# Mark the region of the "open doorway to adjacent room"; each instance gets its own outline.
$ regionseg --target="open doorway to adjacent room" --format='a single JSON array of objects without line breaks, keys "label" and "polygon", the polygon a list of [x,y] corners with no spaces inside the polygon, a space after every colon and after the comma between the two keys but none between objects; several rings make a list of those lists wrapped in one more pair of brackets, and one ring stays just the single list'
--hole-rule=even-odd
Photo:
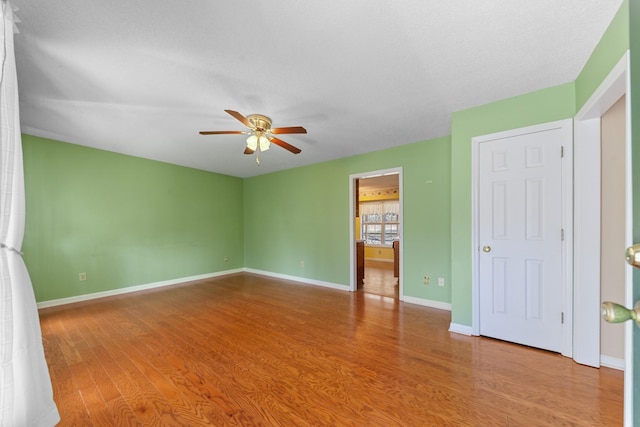
[{"label": "open doorway to adjacent room", "polygon": [[369,294],[398,299],[402,296],[400,270],[402,217],[401,188],[401,169],[374,172],[352,177],[353,205],[351,220],[353,224],[352,242],[354,254],[352,264],[355,284],[351,289]]}]

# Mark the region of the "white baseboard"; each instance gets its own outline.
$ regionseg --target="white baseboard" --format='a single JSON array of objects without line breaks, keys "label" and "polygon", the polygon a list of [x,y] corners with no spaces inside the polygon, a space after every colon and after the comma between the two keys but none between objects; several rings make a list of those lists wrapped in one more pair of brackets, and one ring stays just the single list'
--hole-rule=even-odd
[{"label": "white baseboard", "polygon": [[283,274],[260,270],[253,269],[249,268],[244,268],[243,271],[264,276],[287,280],[318,286],[341,290],[345,291],[349,291],[349,286],[343,285],[311,279],[307,278]]},{"label": "white baseboard", "polygon": [[201,280],[216,277],[242,272],[243,269],[225,270],[224,271],[174,279],[146,284],[100,292],[59,299],[46,301],[37,303],[38,309],[68,304],[112,296],[129,293],[156,288],[179,284],[191,281]]},{"label": "white baseboard", "polygon": [[600,358],[600,365],[606,367],[623,371],[625,370],[625,363],[624,359],[609,356],[605,355],[601,355]]},{"label": "white baseboard", "polygon": [[473,328],[470,326],[463,325],[452,323],[450,323],[450,326],[449,331],[452,332],[469,336],[473,336]]},{"label": "white baseboard", "polygon": [[[106,297],[130,293],[173,285],[227,275],[241,272],[245,272],[317,286],[325,287],[345,291],[350,291],[349,286],[301,277],[248,268],[241,268],[230,270],[157,282],[117,289],[65,298],[40,302],[36,304],[39,309],[85,301]],[[408,296],[403,296],[401,301],[433,308],[451,311],[451,304],[443,302]]]},{"label": "white baseboard", "polygon": [[416,297],[406,296],[400,297],[401,301],[410,303],[424,306],[444,310],[451,311],[452,309],[451,304],[443,302],[431,300]]}]

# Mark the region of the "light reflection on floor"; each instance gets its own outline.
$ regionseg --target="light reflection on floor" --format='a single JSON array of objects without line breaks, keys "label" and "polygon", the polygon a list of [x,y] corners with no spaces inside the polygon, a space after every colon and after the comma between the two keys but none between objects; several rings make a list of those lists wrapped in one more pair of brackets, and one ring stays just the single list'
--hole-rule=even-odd
[{"label": "light reflection on floor", "polygon": [[367,261],[365,263],[365,269],[364,284],[362,290],[367,298],[373,298],[382,300],[382,301],[395,303],[398,297],[399,288],[398,285],[398,278],[393,275],[393,262]]},{"label": "light reflection on floor", "polygon": [[385,296],[368,293],[365,292],[364,296],[366,297],[364,298],[380,301],[386,303],[395,304],[396,300],[396,298],[387,297]]}]

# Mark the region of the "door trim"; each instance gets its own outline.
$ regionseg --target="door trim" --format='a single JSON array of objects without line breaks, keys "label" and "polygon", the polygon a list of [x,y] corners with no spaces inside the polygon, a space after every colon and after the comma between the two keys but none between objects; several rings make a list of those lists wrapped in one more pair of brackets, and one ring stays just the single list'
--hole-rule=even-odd
[{"label": "door trim", "polygon": [[562,309],[565,321],[562,325],[562,355],[572,357],[573,342],[572,335],[573,304],[572,297],[573,286],[572,275],[572,250],[573,232],[571,227],[573,214],[573,173],[571,160],[573,156],[572,147],[573,136],[572,119],[557,121],[473,137],[472,142],[472,248],[472,325],[473,335],[480,335],[479,260],[479,202],[479,147],[480,143],[496,139],[513,137],[524,134],[557,129],[561,129],[563,133],[564,158],[569,161],[564,161],[562,165],[562,226],[564,230],[564,240],[562,246],[561,287],[562,285]]},{"label": "door trim", "polygon": [[350,261],[350,278],[349,291],[353,292],[357,290],[357,280],[356,276],[357,272],[355,267],[356,261],[356,248],[355,241],[356,237],[355,222],[355,183],[357,179],[378,175],[398,173],[400,221],[398,225],[398,229],[400,241],[399,246],[399,290],[398,297],[400,301],[404,301],[403,270],[404,243],[403,228],[404,219],[403,208],[404,201],[403,190],[403,168],[401,167],[372,171],[349,175],[349,211]]},{"label": "door trim", "polygon": [[[580,292],[576,292],[575,305],[584,304],[584,311],[576,311],[576,328],[574,332],[575,354],[574,358],[577,362],[593,366],[600,366],[600,283],[599,279],[600,241],[600,210],[586,209],[587,206],[600,206],[600,197],[599,192],[588,191],[588,185],[596,185],[600,188],[600,174],[592,174],[595,168],[600,169],[600,117],[622,96],[626,94],[626,198],[625,230],[627,246],[632,245],[632,213],[631,158],[631,126],[629,52],[627,50],[577,114],[575,124],[576,140],[576,149],[580,149],[574,160],[576,171],[576,188],[585,188],[575,200],[577,213],[582,206],[583,227],[579,228],[579,218],[576,218],[576,232],[575,251],[576,263],[574,267],[576,286],[580,286]],[[633,381],[632,358],[632,332],[633,322],[625,322],[624,420],[628,424],[632,419],[632,393]],[[626,294],[625,306],[633,307],[631,267],[627,267],[625,284]],[[597,259],[597,280],[591,279],[593,272],[586,261]],[[596,229],[590,229],[587,224],[596,224]],[[597,334],[593,334],[593,327],[597,327]],[[585,274],[587,267],[589,272]]]}]

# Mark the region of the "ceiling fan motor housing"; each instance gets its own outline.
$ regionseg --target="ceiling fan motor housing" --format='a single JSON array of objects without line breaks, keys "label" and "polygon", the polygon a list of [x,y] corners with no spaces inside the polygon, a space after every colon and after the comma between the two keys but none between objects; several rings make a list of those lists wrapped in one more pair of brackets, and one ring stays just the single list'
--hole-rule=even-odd
[{"label": "ceiling fan motor housing", "polygon": [[256,131],[263,132],[268,131],[271,127],[271,123],[272,123],[270,118],[266,116],[258,114],[252,114],[247,116],[247,118],[253,125]]}]

